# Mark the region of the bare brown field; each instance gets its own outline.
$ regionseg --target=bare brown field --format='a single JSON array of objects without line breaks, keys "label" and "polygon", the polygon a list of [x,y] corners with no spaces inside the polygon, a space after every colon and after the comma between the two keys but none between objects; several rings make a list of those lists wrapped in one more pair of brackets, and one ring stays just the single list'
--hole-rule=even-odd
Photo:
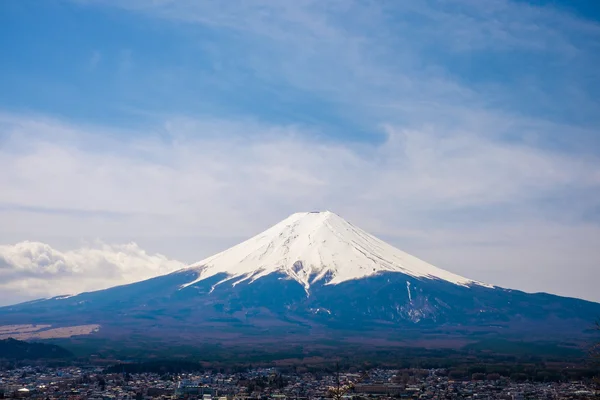
[{"label": "bare brown field", "polygon": [[60,327],[49,329],[52,325],[14,325],[0,326],[0,339],[12,338],[20,340],[37,339],[46,339],[67,338],[75,336],[88,335],[100,329],[100,325],[94,324],[90,325],[80,325],[76,326]]},{"label": "bare brown field", "polygon": [[37,325],[28,324],[24,325],[0,325],[0,338],[6,334],[18,334],[23,333],[34,332],[51,327],[51,325]]}]

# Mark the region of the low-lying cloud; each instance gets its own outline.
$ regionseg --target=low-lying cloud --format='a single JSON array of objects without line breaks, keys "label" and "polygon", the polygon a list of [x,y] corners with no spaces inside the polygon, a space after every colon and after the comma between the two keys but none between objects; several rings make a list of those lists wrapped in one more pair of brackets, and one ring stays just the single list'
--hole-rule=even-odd
[{"label": "low-lying cloud", "polygon": [[96,243],[74,250],[61,252],[44,243],[27,241],[11,245],[0,245],[0,305],[9,304],[16,301],[70,294],[102,289],[118,285],[134,282],[169,273],[184,267],[183,263],[168,259],[160,254],[148,254],[135,243],[120,245],[110,245],[102,243]]}]

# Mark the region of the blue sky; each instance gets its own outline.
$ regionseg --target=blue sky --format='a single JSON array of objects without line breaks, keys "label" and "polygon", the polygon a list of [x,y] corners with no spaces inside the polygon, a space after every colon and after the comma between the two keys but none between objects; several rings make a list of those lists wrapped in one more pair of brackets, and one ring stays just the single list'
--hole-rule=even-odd
[{"label": "blue sky", "polygon": [[[135,241],[150,254],[163,253],[168,259],[192,262],[257,232],[298,210],[330,209],[397,246],[443,268],[490,283],[534,291],[541,290],[600,300],[590,281],[598,279],[600,195],[600,7],[593,1],[319,1],[198,1],[92,0],[56,1],[7,0],[0,3],[0,165],[6,172],[0,179],[0,223],[7,228],[0,236],[5,254],[19,254],[14,245],[25,240],[46,243],[61,254],[98,240],[115,244]],[[10,289],[45,294],[47,277],[34,278],[45,266],[20,255],[11,264]],[[36,280],[22,280],[23,269]],[[8,293],[2,303],[17,298]]]},{"label": "blue sky", "polygon": [[438,108],[459,99],[460,104],[594,129],[600,118],[597,112],[598,73],[594,67],[599,60],[598,27],[592,5],[582,3],[581,11],[566,2],[545,2],[551,6],[537,8],[526,3],[424,2],[416,7],[408,2],[330,2],[327,6],[314,2],[299,2],[297,6],[283,6],[262,2],[223,7],[212,1],[201,6],[192,2],[36,2],[24,0],[3,2],[1,15],[2,47],[7,56],[2,64],[2,106],[7,109],[52,113],[107,124],[140,124],[140,113],[209,115],[227,118],[244,116],[282,124],[327,125],[322,134],[371,139],[381,133],[377,126],[382,121],[412,122],[400,106],[407,102],[435,103]]}]

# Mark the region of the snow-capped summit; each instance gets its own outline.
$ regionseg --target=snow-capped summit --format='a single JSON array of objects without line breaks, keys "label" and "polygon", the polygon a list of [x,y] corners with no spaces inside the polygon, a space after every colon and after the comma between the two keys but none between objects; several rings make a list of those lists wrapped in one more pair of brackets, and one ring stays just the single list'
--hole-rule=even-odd
[{"label": "snow-capped summit", "polygon": [[198,278],[185,285],[186,287],[215,275],[223,273],[228,277],[218,283],[230,282],[234,285],[244,281],[250,283],[262,277],[276,272],[284,274],[300,283],[308,291],[311,285],[322,280],[327,284],[334,285],[346,281],[370,276],[383,272],[398,272],[415,278],[438,279],[465,286],[474,285],[485,285],[438,268],[404,252],[388,244],[348,222],[333,212],[327,211],[313,211],[293,214],[265,231],[229,249],[194,264],[188,268],[198,271]]}]

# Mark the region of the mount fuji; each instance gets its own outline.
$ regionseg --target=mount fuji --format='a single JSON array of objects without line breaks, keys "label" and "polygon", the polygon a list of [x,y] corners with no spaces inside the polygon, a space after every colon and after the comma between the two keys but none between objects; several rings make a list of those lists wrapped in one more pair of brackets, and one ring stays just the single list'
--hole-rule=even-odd
[{"label": "mount fuji", "polygon": [[542,293],[532,294],[498,287],[466,278],[433,266],[390,245],[353,225],[334,213],[328,211],[296,213],[261,233],[231,248],[176,272],[132,284],[71,296],[62,296],[0,308],[0,321],[4,324],[44,324],[60,327],[91,325],[98,327],[92,337],[153,337],[179,341],[205,339],[220,341],[270,341],[284,337],[307,341],[317,338],[334,338],[338,340],[376,340],[398,341],[414,338],[480,335],[498,335],[516,338],[582,338],[590,324],[600,313],[600,304]]},{"label": "mount fuji", "polygon": [[275,273],[280,273],[302,285],[309,295],[311,285],[321,282],[327,285],[333,285],[352,280],[365,278],[387,272],[396,272],[415,278],[438,279],[464,286],[475,285],[488,286],[451,273],[435,267],[393,247],[351,224],[332,212],[319,212],[296,213],[260,234],[225,251],[194,264],[189,269],[198,271],[198,278],[184,286],[189,286],[215,275],[223,273],[228,276],[217,284],[233,281],[233,286],[247,280],[251,283],[262,277]]}]

